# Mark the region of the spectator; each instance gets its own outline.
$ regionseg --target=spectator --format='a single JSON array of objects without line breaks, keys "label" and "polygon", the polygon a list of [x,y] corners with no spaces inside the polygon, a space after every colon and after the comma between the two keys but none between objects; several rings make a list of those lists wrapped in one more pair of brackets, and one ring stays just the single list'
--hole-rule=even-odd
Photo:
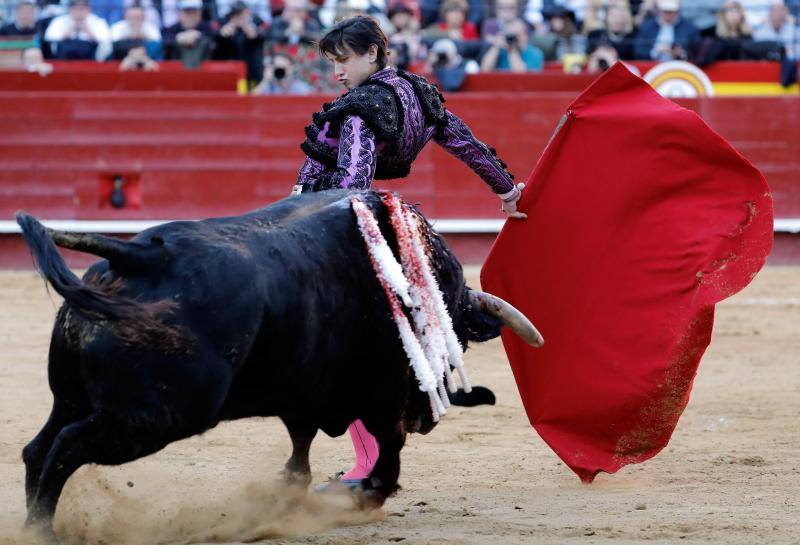
[{"label": "spectator", "polygon": [[36,23],[36,7],[33,0],[22,0],[17,5],[15,9],[14,22],[5,25],[0,28],[0,36],[21,36],[34,38],[39,33],[39,29]]},{"label": "spectator", "polygon": [[424,50],[419,30],[419,22],[410,6],[404,2],[397,2],[389,8],[388,16],[393,28],[388,34],[390,62],[394,65],[403,69],[408,68],[409,64],[421,58]]},{"label": "spectator", "polygon": [[[621,5],[612,5],[607,8],[605,18],[605,28],[593,30],[588,35],[588,43],[587,52],[591,54],[599,48],[605,46],[613,48],[617,59],[630,60],[634,58],[634,43],[633,22],[631,14],[628,8]],[[601,57],[608,60],[608,52],[604,52]]]},{"label": "spectator", "polygon": [[45,62],[41,48],[31,47],[31,48],[27,48],[22,51],[22,61],[23,69],[28,72],[35,72],[43,77],[49,75],[53,70],[53,65]]},{"label": "spectator", "polygon": [[209,58],[214,45],[213,31],[208,23],[202,20],[202,0],[180,0],[178,5],[179,11],[179,21],[164,30],[162,36],[163,42],[164,59],[181,60],[187,68],[197,68],[203,60]]},{"label": "spectator", "polygon": [[[489,36],[486,40],[490,43],[490,47],[486,52],[481,61],[481,71],[487,71],[497,70],[518,73],[529,71],[541,71],[544,64],[544,55],[542,51],[528,43],[528,28],[522,19],[518,18],[503,25],[503,33],[498,33]],[[503,1],[509,0],[498,0],[498,4]]]},{"label": "spectator", "polygon": [[275,19],[267,34],[267,41],[273,44],[284,44],[313,43],[320,34],[321,30],[319,24],[310,14],[308,0],[286,0],[284,7],[279,17]]},{"label": "spectator", "polygon": [[583,33],[587,35],[593,31],[597,30],[601,30],[607,27],[608,11],[613,8],[620,8],[625,10],[630,15],[631,12],[628,0],[587,0],[586,7],[586,11],[583,20]]},{"label": "spectator", "polygon": [[792,60],[797,60],[797,46],[800,39],[800,28],[794,24],[791,18],[787,7],[783,0],[772,0],[767,19],[764,23],[755,29],[753,37],[756,42],[777,42],[784,46],[786,58]]},{"label": "spectator", "polygon": [[454,41],[448,38],[442,38],[433,43],[426,65],[426,71],[432,72],[444,90],[449,92],[456,91],[462,87],[467,74],[480,72],[479,65],[473,60],[465,59],[458,53],[458,49]]},{"label": "spectator", "polygon": [[70,0],[68,12],[53,19],[47,28],[44,38],[48,43],[56,59],[95,59],[101,62],[108,57],[112,49],[109,28],[105,20],[95,15],[91,12],[88,0]]},{"label": "spectator", "polygon": [[545,34],[536,34],[533,38],[533,44],[543,51],[547,60],[558,60],[564,62],[566,56],[582,56],[586,54],[587,42],[586,37],[578,33],[575,15],[572,11],[558,6],[548,14],[549,20],[549,31]]},{"label": "spectator", "polygon": [[251,8],[245,3],[240,1],[232,5],[227,19],[217,33],[215,57],[221,60],[243,60],[247,66],[247,79],[252,86],[257,83],[263,78],[263,62],[265,35],[262,21],[252,13]]},{"label": "spectator", "polygon": [[[426,28],[441,20],[441,12],[442,4],[448,0],[420,0],[421,28]],[[483,0],[468,0],[468,20],[474,25],[476,29],[480,27],[485,17],[484,5],[487,3]]]},{"label": "spectator", "polygon": [[687,60],[695,57],[700,41],[700,35],[694,24],[680,17],[680,0],[658,0],[657,7],[657,17],[646,19],[640,28],[635,40],[635,58],[640,59],[664,61],[669,60]]},{"label": "spectator", "polygon": [[735,0],[727,0],[718,14],[715,35],[704,40],[697,60],[699,65],[703,66],[721,60],[740,60],[744,58],[743,42],[752,41],[752,31],[746,19],[746,15],[741,4]]},{"label": "spectator", "polygon": [[[132,49],[144,48],[147,58],[151,60],[158,60],[162,59],[161,35],[159,29],[151,23],[145,20],[145,10],[141,4],[135,3],[125,9],[124,19],[112,25],[110,29],[113,51],[113,59],[124,60]],[[136,58],[141,62],[141,55],[137,53]],[[147,62],[148,67],[153,65]]]},{"label": "spectator", "polygon": [[301,95],[306,95],[313,92],[313,88],[307,83],[297,78],[294,71],[294,65],[292,60],[288,55],[282,54],[277,54],[272,57],[271,62],[265,65],[264,73],[262,81],[252,90],[253,94]]},{"label": "spectator", "polygon": [[435,23],[424,30],[424,34],[426,38],[431,39],[448,38],[454,41],[474,41],[479,39],[479,37],[476,25],[467,19],[469,8],[466,0],[444,0],[441,6],[440,13],[442,22]]}]

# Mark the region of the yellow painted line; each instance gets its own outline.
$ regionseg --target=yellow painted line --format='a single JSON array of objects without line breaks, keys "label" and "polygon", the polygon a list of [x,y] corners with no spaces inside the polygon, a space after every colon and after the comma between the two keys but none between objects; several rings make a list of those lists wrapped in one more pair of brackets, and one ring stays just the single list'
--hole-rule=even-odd
[{"label": "yellow painted line", "polygon": [[800,85],[794,84],[787,88],[783,87],[778,83],[758,82],[712,82],[715,94],[715,96],[795,96],[800,95]]}]

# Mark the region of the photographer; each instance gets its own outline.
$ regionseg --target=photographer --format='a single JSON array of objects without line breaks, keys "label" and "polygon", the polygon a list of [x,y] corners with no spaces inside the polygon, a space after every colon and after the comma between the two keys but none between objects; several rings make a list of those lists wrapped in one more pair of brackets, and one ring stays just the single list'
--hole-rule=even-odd
[{"label": "photographer", "polygon": [[295,77],[293,62],[288,55],[280,54],[276,54],[265,65],[264,76],[261,82],[252,90],[251,94],[270,95],[305,95],[313,93],[313,88],[307,83]]},{"label": "photographer", "polygon": [[240,60],[245,61],[247,68],[247,78],[250,85],[255,85],[263,78],[263,47],[265,39],[265,33],[262,22],[258,17],[254,16],[249,6],[240,0],[232,5],[227,19],[216,34],[216,45],[215,58],[219,60]]},{"label": "photographer", "polygon": [[[142,69],[153,70],[156,65],[154,59],[162,59],[161,36],[159,29],[154,25],[145,20],[145,11],[142,5],[137,2],[125,8],[124,19],[111,26],[110,31],[113,47],[113,58],[117,60],[124,60],[119,69]],[[138,50],[133,56],[133,60],[125,61],[134,49]],[[145,52],[144,57],[139,52],[142,48]]]},{"label": "photographer", "polygon": [[460,89],[463,84],[467,74],[479,72],[479,66],[475,61],[464,59],[459,53],[455,42],[447,38],[442,38],[433,43],[426,64],[427,71],[433,73],[445,91],[451,92]]},{"label": "photographer", "polygon": [[388,35],[390,60],[393,65],[406,70],[412,62],[422,58],[424,50],[419,29],[419,22],[410,6],[404,2],[397,2],[389,8],[388,16],[394,30]]},{"label": "photographer", "polygon": [[490,46],[483,56],[481,63],[481,71],[510,71],[516,73],[542,70],[544,63],[544,55],[542,51],[528,43],[528,28],[521,19],[517,19],[504,25],[502,34],[491,35],[486,38]]},{"label": "photographer", "polygon": [[267,41],[272,44],[285,44],[292,45],[300,43],[311,44],[317,39],[321,31],[319,23],[311,16],[309,0],[286,0],[283,8],[279,17],[275,18],[267,34]]},{"label": "photographer", "polygon": [[591,74],[598,74],[605,71],[616,62],[619,60],[619,57],[617,49],[610,45],[604,44],[596,48],[591,54],[587,63],[587,71]]}]

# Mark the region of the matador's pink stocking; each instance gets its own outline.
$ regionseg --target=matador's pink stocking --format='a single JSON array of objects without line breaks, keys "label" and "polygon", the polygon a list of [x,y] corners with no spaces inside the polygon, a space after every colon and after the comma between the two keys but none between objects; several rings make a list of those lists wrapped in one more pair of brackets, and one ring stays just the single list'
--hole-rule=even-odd
[{"label": "matador's pink stocking", "polygon": [[342,475],[341,480],[360,480],[369,476],[378,458],[379,452],[379,448],[377,440],[367,430],[361,420],[357,420],[349,426],[348,430],[350,434],[356,457],[355,466],[349,471]]}]

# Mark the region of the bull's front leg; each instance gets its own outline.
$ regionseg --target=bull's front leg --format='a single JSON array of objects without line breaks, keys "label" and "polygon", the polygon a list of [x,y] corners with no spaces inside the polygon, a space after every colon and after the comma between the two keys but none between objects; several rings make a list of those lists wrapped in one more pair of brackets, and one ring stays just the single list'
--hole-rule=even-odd
[{"label": "bull's front leg", "polygon": [[365,420],[366,427],[377,439],[379,446],[379,454],[378,459],[369,477],[362,482],[363,496],[367,506],[376,507],[383,505],[387,498],[393,495],[399,488],[398,482],[400,470],[400,453],[405,443],[406,433],[401,422],[396,423],[383,429]]},{"label": "bull's front leg", "polygon": [[291,438],[293,450],[291,456],[286,464],[282,474],[287,483],[303,487],[307,487],[312,480],[309,459],[309,453],[311,444],[318,430],[316,426],[311,425],[286,418],[281,418],[286,426]]}]

